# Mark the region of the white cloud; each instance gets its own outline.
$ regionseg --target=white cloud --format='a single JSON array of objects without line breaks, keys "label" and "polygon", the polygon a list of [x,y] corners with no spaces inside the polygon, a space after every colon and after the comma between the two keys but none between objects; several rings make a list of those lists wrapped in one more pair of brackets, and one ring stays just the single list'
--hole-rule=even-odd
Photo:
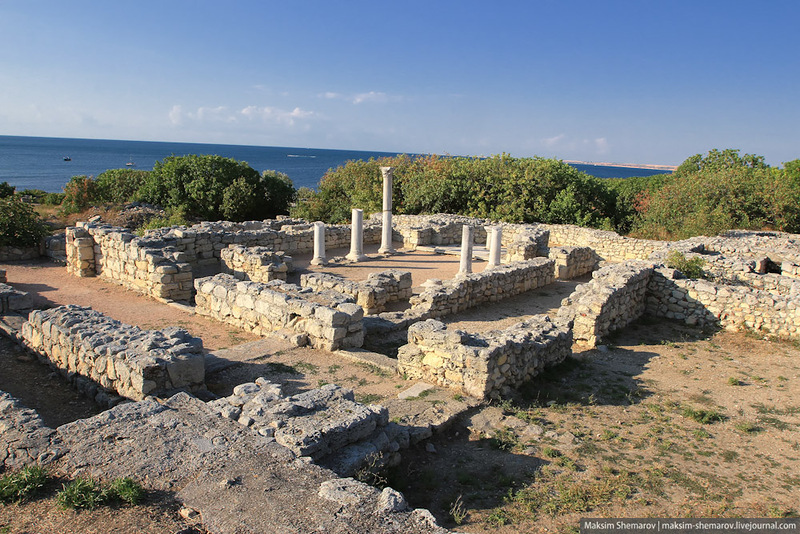
[{"label": "white cloud", "polygon": [[173,106],[168,115],[170,122],[174,125],[178,125],[182,124],[183,120],[183,114],[181,105],[173,105]]},{"label": "white cloud", "polygon": [[383,103],[388,101],[388,96],[385,92],[380,92],[370,91],[370,92],[358,94],[353,97],[352,102],[355,104],[360,104],[366,102],[376,102]]},{"label": "white cloud", "polygon": [[560,145],[562,141],[566,138],[566,134],[560,134],[555,136],[548,138],[543,139],[543,142],[546,147],[550,149],[554,148]]},{"label": "white cloud", "polygon": [[172,125],[181,126],[187,122],[200,123],[206,125],[215,123],[234,124],[244,121],[260,121],[278,125],[293,126],[299,121],[314,117],[315,113],[298,107],[288,110],[267,106],[250,105],[237,112],[231,110],[225,106],[208,107],[203,105],[195,111],[185,111],[181,105],[173,105],[168,114],[168,119]]},{"label": "white cloud", "polygon": [[398,102],[404,99],[402,96],[396,95],[390,95],[384,92],[378,91],[373,91],[351,94],[346,94],[329,91],[318,94],[319,98],[348,101],[355,105],[372,102],[377,103]]},{"label": "white cloud", "polygon": [[595,148],[598,154],[605,154],[609,148],[607,139],[604,137],[594,139]]}]

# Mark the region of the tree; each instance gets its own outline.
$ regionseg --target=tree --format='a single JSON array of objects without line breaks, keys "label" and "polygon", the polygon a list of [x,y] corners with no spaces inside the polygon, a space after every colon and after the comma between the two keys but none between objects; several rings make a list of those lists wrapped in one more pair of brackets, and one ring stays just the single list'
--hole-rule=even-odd
[{"label": "tree", "polygon": [[48,229],[31,206],[13,197],[0,198],[0,246],[32,247],[37,245],[48,233]]},{"label": "tree", "polygon": [[152,172],[144,180],[137,194],[140,199],[171,210],[182,211],[188,216],[211,220],[227,219],[237,221],[252,219],[269,218],[281,213],[287,213],[289,205],[295,194],[295,190],[287,175],[268,170],[262,176],[245,162],[214,155],[189,155],[180,157],[172,156],[156,163]]}]

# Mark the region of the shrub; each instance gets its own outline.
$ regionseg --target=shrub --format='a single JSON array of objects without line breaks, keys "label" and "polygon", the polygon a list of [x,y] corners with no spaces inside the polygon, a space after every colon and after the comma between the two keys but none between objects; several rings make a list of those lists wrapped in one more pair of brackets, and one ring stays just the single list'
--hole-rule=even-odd
[{"label": "shrub", "polygon": [[175,211],[164,217],[155,217],[146,222],[145,224],[136,229],[136,233],[141,236],[145,234],[147,230],[150,230],[165,227],[190,225],[185,214],[181,211]]},{"label": "shrub", "polygon": [[85,210],[98,200],[96,182],[92,177],[83,176],[73,176],[64,188],[64,199],[61,205],[63,214],[76,213]]},{"label": "shrub", "polygon": [[135,200],[137,192],[149,175],[149,171],[134,169],[123,168],[119,169],[110,169],[98,175],[95,181],[96,193],[96,198],[101,201],[117,204],[123,204]]},{"label": "shrub", "polygon": [[0,198],[6,198],[14,195],[15,191],[15,187],[9,184],[5,181],[0,182]]},{"label": "shrub", "polygon": [[78,478],[63,485],[62,490],[57,493],[56,500],[58,506],[65,509],[86,509],[91,510],[103,503],[102,490],[100,486],[94,479],[88,478]]},{"label": "shrub", "polygon": [[738,150],[712,151],[706,156],[695,155],[685,161],[663,187],[651,194],[633,228],[637,236],[662,239],[682,239],[698,235],[715,235],[730,229],[753,229],[772,228],[789,232],[800,231],[800,181],[791,179],[791,170],[772,168],[763,163],[763,157],[747,154],[739,157]]},{"label": "shrub", "polygon": [[4,475],[0,480],[0,503],[15,502],[21,501],[31,497],[44,486],[48,478],[46,469],[38,465],[31,465],[23,467],[19,472]]},{"label": "shrub", "polygon": [[156,163],[153,170],[144,180],[137,193],[139,198],[167,209],[183,211],[187,216],[211,220],[227,219],[237,221],[266,218],[287,212],[289,203],[294,196],[294,188],[287,176],[273,171],[260,175],[246,163],[229,158],[209,155],[191,155],[179,157],[173,156]]},{"label": "shrub", "polygon": [[696,279],[705,277],[703,268],[706,261],[699,257],[686,258],[684,254],[678,251],[674,250],[668,254],[666,264],[668,268],[676,269],[684,274],[687,278]]},{"label": "shrub", "polygon": [[37,246],[48,233],[48,227],[43,223],[38,215],[30,205],[14,197],[0,199],[0,246],[32,247]]},{"label": "shrub", "polygon": [[382,180],[379,166],[394,166],[393,206],[395,213],[450,213],[520,223],[536,222],[577,224],[605,228],[613,227],[614,196],[602,181],[589,176],[558,160],[538,158],[515,158],[505,154],[488,158],[425,156],[413,158],[406,155],[367,161],[351,161],[334,170],[329,170],[320,182],[319,191],[301,190],[292,215],[312,220],[322,220],[330,223],[347,222],[351,208],[362,208],[368,213],[380,211],[382,204]]}]

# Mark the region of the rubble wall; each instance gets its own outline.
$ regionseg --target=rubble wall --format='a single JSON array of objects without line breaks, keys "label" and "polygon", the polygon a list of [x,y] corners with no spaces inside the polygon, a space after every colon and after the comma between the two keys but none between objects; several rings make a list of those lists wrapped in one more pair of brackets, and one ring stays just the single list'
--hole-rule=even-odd
[{"label": "rubble wall", "polygon": [[58,451],[51,446],[56,431],[46,426],[36,411],[22,406],[17,399],[7,393],[0,391],[0,474],[6,469],[14,470],[36,463],[43,465],[48,463],[57,457]]},{"label": "rubble wall", "polygon": [[541,225],[549,230],[549,246],[589,247],[594,250],[600,260],[611,262],[621,262],[633,259],[646,259],[654,252],[667,246],[668,242],[664,241],[638,239],[621,236],[615,232],[580,227],[572,225]]},{"label": "rubble wall", "polygon": [[493,269],[480,272],[460,275],[453,279],[445,281],[440,284],[426,287],[422,293],[411,298],[409,314],[426,318],[436,318],[462,311],[486,302],[495,302],[534,289],[550,284],[554,281],[554,260],[543,258],[535,258],[530,260],[501,265]]},{"label": "rubble wall", "polygon": [[190,300],[192,290],[192,267],[186,260],[186,255],[161,241],[138,237],[124,229],[112,226],[80,223],[84,225],[66,229],[66,252],[68,273],[83,277],[97,275],[128,288],[156,298],[175,300]]},{"label": "rubble wall", "polygon": [[622,328],[638,318],[644,313],[647,306],[647,289],[653,270],[653,263],[633,260],[604,267],[593,273],[593,279],[588,283],[579,285],[573,293],[563,301],[558,316],[564,319],[573,321],[573,335],[576,343],[594,348],[600,338],[612,331]]},{"label": "rubble wall", "polygon": [[459,330],[449,331],[443,323],[435,320],[428,320],[411,325],[408,332],[408,343],[400,348],[398,354],[398,372],[410,378],[424,380],[441,386],[459,390],[470,396],[481,398],[496,398],[509,394],[512,390],[542,371],[545,366],[559,363],[571,354],[572,334],[569,322],[551,319],[545,315],[538,315],[528,320],[514,325],[507,329],[474,336]]},{"label": "rubble wall", "polygon": [[287,273],[292,270],[292,258],[281,251],[276,251],[268,247],[247,247],[240,245],[230,245],[220,251],[222,272],[233,275],[236,279],[265,283],[274,280],[286,280]]},{"label": "rubble wall", "polygon": [[357,348],[363,344],[363,309],[343,295],[330,291],[315,291],[279,281],[275,281],[265,284],[254,282],[239,281],[229,274],[220,274],[195,280],[196,294],[195,298],[197,311],[255,334],[264,335],[277,330],[288,329],[305,336],[313,347],[326,350],[337,350],[341,348]]},{"label": "rubble wall", "polygon": [[648,287],[647,312],[653,315],[684,321],[688,324],[705,325],[717,325],[733,331],[753,330],[787,339],[800,339],[800,303],[796,296],[788,296],[747,286],[723,285],[704,280],[685,279],[674,269],[662,268],[654,271]]},{"label": "rubble wall", "polygon": [[32,311],[22,328],[22,340],[27,348],[55,367],[68,379],[87,378],[97,386],[89,393],[98,403],[116,404],[116,395],[139,401],[149,395],[159,395],[179,389],[197,390],[204,388],[205,365],[201,339],[193,337],[184,330],[177,328],[149,331],[121,323],[87,307],[69,305],[41,311]]},{"label": "rubble wall", "polygon": [[570,279],[578,277],[593,271],[597,265],[598,261],[598,257],[592,249],[588,247],[550,247],[547,256],[555,261],[555,276],[559,279]]},{"label": "rubble wall", "polygon": [[354,297],[356,304],[360,305],[367,314],[376,314],[384,311],[387,303],[409,299],[412,295],[412,281],[411,272],[391,269],[385,271],[369,274],[367,280],[360,282],[355,282],[339,276],[325,273],[310,273],[301,275],[300,280],[301,287],[317,291],[330,290]]}]

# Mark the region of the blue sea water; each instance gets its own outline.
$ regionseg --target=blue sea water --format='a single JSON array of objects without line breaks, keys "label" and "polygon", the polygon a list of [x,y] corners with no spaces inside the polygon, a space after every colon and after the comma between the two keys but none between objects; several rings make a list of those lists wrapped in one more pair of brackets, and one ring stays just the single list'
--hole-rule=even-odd
[{"label": "blue sea water", "polygon": [[[296,187],[316,188],[321,178],[328,169],[335,168],[349,161],[397,155],[391,152],[361,151],[303,148],[161,142],[8,136],[0,136],[0,182],[5,181],[16,187],[18,191],[26,189],[39,189],[49,192],[60,192],[71,177],[79,175],[95,176],[109,169],[125,168],[129,162],[131,168],[151,170],[156,162],[172,155],[213,154],[245,161],[256,170],[275,170],[288,174]],[[665,172],[641,169],[574,164],[577,169],[602,178],[644,176]]]}]

